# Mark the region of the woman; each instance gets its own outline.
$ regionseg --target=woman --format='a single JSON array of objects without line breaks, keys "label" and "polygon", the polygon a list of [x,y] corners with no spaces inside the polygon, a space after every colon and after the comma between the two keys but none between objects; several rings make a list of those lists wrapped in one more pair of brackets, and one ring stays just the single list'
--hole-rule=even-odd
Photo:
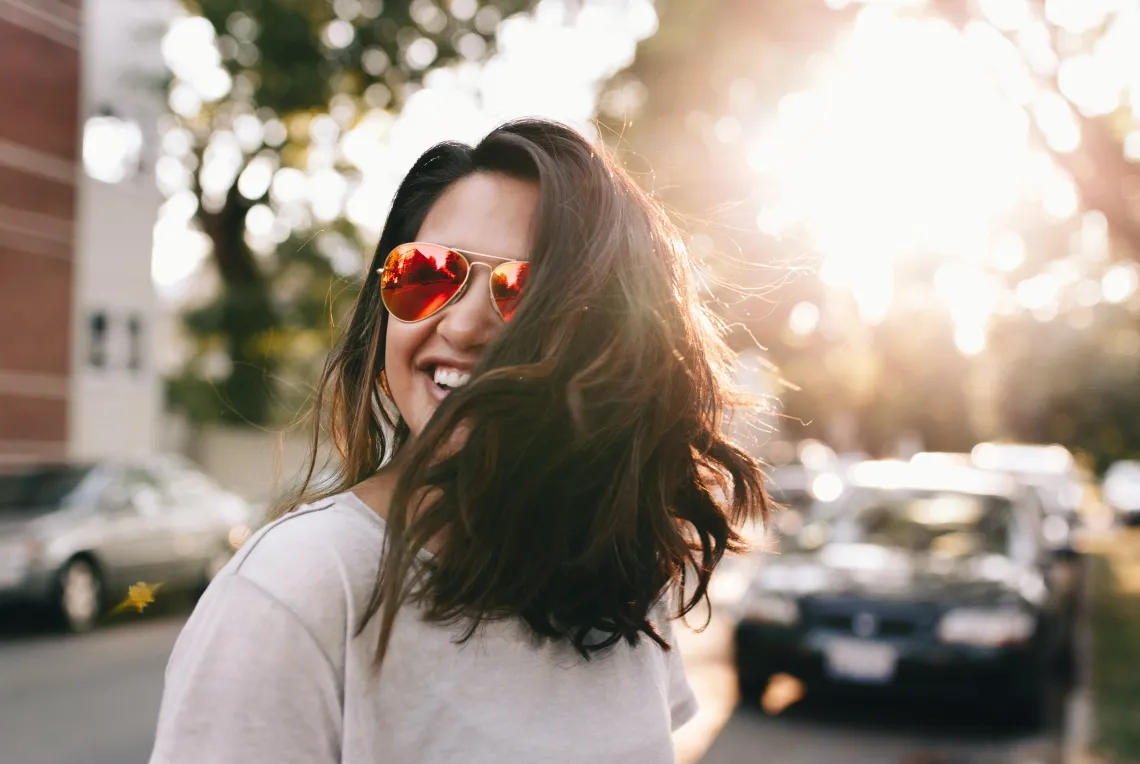
[{"label": "woman", "polygon": [[529,119],[503,125],[474,147],[442,143],[421,156],[400,186],[350,320],[328,360],[316,402],[314,446],[327,428],[340,459],[337,484],[285,505],[213,582],[181,634],[169,664],[152,762],[646,762],[672,762],[671,732],[691,717],[696,706],[672,640],[671,618],[698,605],[721,554],[740,543],[730,524],[767,515],[758,464],[722,437],[727,350],[689,287],[686,252],[660,209],[579,134],[559,124]]}]

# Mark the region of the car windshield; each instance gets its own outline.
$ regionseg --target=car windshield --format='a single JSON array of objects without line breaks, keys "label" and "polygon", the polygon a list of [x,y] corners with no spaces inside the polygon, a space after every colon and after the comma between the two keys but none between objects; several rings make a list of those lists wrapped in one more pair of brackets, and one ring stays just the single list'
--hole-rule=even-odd
[{"label": "car windshield", "polygon": [[850,543],[864,543],[921,552],[932,552],[958,556],[989,553],[1008,554],[1012,513],[1009,500],[999,497],[947,491],[871,490],[858,491],[836,529],[835,540]]},{"label": "car windshield", "polygon": [[0,474],[0,513],[24,512],[28,513],[59,508],[76,490],[92,470],[91,466],[61,466],[41,466]]}]

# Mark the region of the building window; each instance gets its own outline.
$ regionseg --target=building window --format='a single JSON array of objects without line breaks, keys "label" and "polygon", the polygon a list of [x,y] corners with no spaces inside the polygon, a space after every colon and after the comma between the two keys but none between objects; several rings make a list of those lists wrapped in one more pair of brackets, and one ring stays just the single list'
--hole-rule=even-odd
[{"label": "building window", "polygon": [[143,343],[144,339],[143,324],[142,318],[137,314],[132,314],[128,320],[128,329],[129,349],[127,366],[132,371],[139,371],[143,366]]},{"label": "building window", "polygon": [[95,368],[105,368],[108,363],[108,349],[109,319],[104,311],[93,311],[90,316],[88,322],[88,363]]}]

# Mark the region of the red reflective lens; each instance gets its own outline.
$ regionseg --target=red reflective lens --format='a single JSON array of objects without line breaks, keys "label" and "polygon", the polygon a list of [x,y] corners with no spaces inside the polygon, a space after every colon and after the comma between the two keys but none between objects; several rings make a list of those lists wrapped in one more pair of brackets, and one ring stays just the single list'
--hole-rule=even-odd
[{"label": "red reflective lens", "polygon": [[414,243],[399,246],[389,254],[381,274],[381,297],[385,306],[395,318],[405,321],[416,321],[425,319],[441,309],[459,292],[466,280],[470,267],[466,259],[458,253],[438,245]]},{"label": "red reflective lens", "polygon": [[490,281],[491,296],[500,314],[505,321],[510,321],[513,316],[523,292],[529,271],[529,263],[513,261],[499,265],[493,269]]}]

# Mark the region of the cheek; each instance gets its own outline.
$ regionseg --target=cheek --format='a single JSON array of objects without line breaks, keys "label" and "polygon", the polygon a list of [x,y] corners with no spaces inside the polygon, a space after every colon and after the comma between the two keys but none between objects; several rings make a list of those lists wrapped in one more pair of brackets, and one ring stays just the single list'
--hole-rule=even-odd
[{"label": "cheek", "polygon": [[384,365],[390,385],[399,385],[403,377],[410,372],[414,350],[414,336],[411,327],[390,320],[386,332]]},{"label": "cheek", "polygon": [[394,321],[389,321],[386,332],[384,366],[388,384],[397,405],[406,404],[405,396],[411,388],[414,371],[414,357],[431,333],[430,321],[416,324],[404,324]]}]

